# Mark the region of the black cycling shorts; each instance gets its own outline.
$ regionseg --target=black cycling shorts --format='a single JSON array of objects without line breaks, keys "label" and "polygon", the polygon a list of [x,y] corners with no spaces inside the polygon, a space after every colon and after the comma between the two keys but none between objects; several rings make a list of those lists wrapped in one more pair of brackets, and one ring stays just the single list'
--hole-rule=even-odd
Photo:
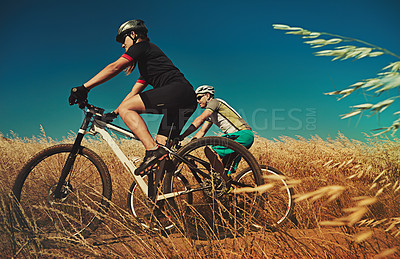
[{"label": "black cycling shorts", "polygon": [[196,96],[192,86],[185,79],[180,81],[175,81],[163,86],[143,92],[140,95],[146,109],[145,113],[156,114],[164,114],[163,118],[159,127],[158,134],[168,137],[171,134],[172,139],[178,136],[187,121],[197,108]]}]

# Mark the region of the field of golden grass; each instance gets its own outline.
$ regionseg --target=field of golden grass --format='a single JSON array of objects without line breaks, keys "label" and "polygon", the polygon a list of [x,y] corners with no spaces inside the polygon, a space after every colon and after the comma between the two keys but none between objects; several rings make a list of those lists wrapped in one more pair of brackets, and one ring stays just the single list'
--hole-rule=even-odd
[{"label": "field of golden grass", "polygon": [[[344,258],[400,257],[400,186],[399,182],[400,170],[400,141],[393,139],[368,137],[366,142],[350,140],[341,134],[333,139],[324,140],[316,136],[309,139],[283,137],[271,140],[258,138],[250,150],[260,164],[266,164],[279,169],[293,181],[296,198],[294,221],[273,232],[264,230],[224,239],[191,240],[178,232],[167,237],[157,233],[149,233],[140,228],[129,212],[126,203],[127,194],[133,179],[105,143],[97,139],[84,140],[84,145],[95,151],[106,163],[111,175],[113,187],[113,196],[110,211],[104,222],[89,238],[72,240],[46,236],[35,224],[34,220],[26,223],[30,228],[22,227],[19,221],[15,219],[14,204],[10,191],[17,174],[23,165],[30,157],[44,148],[61,143],[72,143],[73,135],[61,141],[54,141],[43,134],[29,139],[22,139],[15,136],[11,138],[0,137],[0,185],[1,199],[0,211],[1,215],[0,232],[1,238],[0,253],[2,258],[181,258]],[[119,140],[123,151],[136,157],[143,157],[144,151],[140,144],[134,141]]]}]

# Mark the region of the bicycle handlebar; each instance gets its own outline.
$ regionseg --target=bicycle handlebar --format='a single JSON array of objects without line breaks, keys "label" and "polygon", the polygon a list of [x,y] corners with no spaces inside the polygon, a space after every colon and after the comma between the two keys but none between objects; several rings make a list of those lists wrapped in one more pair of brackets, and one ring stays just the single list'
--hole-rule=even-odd
[{"label": "bicycle handlebar", "polygon": [[88,100],[86,100],[82,103],[79,103],[79,107],[84,111],[85,108],[89,109],[85,112],[89,112],[95,115],[97,115],[101,117],[103,116],[105,110],[103,108],[97,107],[88,103]]}]

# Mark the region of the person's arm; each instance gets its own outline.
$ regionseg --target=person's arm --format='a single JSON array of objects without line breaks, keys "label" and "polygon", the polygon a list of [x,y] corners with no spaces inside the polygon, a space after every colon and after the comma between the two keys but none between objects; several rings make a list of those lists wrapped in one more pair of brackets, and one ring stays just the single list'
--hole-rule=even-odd
[{"label": "person's arm", "polygon": [[204,122],[213,112],[212,110],[206,109],[201,115],[196,118],[188,128],[180,137],[180,139],[183,139],[188,136],[199,128]]},{"label": "person's arm", "polygon": [[210,117],[213,112],[212,110],[206,109],[202,114],[195,119],[192,123],[196,128],[196,129],[200,127],[208,117]]},{"label": "person's arm", "polygon": [[118,74],[131,64],[132,61],[130,61],[126,58],[120,57],[119,59],[112,63],[107,66],[91,79],[83,85],[89,90],[93,88],[105,82],[112,78]]},{"label": "person's arm", "polygon": [[206,121],[200,129],[195,135],[193,138],[195,139],[203,137],[205,135],[212,125],[212,122],[208,121]]}]

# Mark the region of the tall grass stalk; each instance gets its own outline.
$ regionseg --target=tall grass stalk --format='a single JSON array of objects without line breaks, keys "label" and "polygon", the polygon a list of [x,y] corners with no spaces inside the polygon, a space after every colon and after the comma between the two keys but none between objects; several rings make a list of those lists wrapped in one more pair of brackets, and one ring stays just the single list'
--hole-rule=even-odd
[{"label": "tall grass stalk", "polygon": [[[342,90],[337,90],[325,94],[339,96],[338,101],[357,91],[362,91],[365,97],[371,96],[375,99],[385,93],[391,95],[391,97],[380,101],[376,103],[364,103],[352,106],[352,111],[340,116],[344,119],[358,115],[362,115],[369,111],[370,116],[381,113],[394,104],[399,99],[398,91],[400,84],[400,56],[386,49],[370,43],[358,39],[325,32],[316,32],[298,27],[293,27],[281,24],[273,24],[274,29],[286,31],[286,34],[301,36],[305,44],[309,44],[311,48],[321,48],[328,47],[328,49],[321,50],[314,53],[317,56],[324,56],[333,57],[332,61],[339,60],[345,60],[350,59],[357,60],[365,58],[374,58],[385,54],[394,57],[397,61],[393,62],[382,68],[382,72],[378,73],[376,77],[360,81],[353,84]],[[393,136],[400,126],[400,111],[396,111],[392,114],[397,117],[390,126],[378,129],[382,131],[376,134],[378,135],[392,131]],[[346,45],[349,43],[354,45]]]}]

